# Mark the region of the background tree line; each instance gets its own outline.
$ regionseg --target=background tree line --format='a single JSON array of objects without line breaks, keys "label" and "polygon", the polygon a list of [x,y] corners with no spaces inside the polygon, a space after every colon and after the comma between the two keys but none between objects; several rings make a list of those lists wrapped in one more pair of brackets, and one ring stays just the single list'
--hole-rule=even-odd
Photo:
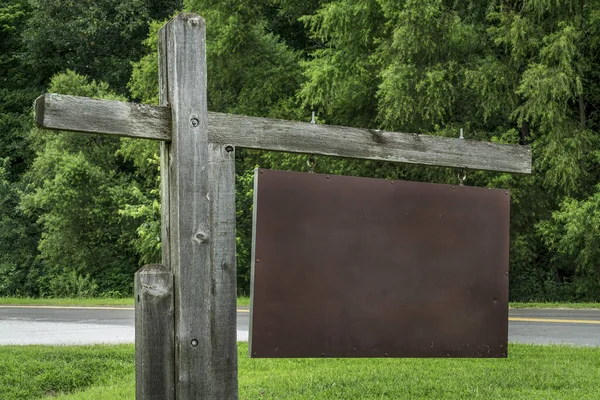
[{"label": "background tree line", "polygon": [[[156,32],[169,16],[182,9],[202,15],[207,20],[208,84],[209,110],[308,121],[313,109],[322,123],[457,137],[460,127],[469,139],[532,145],[534,165],[531,177],[469,170],[466,184],[511,189],[511,300],[598,300],[600,296],[600,115],[600,0],[493,0],[485,1],[413,0],[190,0],[181,5],[180,0],[0,0],[0,295],[58,296],[131,295],[133,274],[140,265],[160,260],[159,166],[156,143],[64,133],[51,134],[34,129],[31,104],[38,94],[50,92],[151,103],[158,103]],[[245,150],[237,151],[238,290],[248,293],[252,188],[252,171],[255,167],[306,170],[306,156]],[[456,171],[452,169],[317,157],[315,172],[447,183],[457,183]]]}]

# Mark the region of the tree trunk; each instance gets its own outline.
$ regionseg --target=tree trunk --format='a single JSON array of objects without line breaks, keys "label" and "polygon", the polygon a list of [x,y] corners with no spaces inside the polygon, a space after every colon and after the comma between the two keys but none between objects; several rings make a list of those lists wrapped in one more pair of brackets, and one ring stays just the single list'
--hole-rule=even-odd
[{"label": "tree trunk", "polygon": [[526,145],[530,143],[530,136],[529,125],[527,121],[526,120],[522,120],[522,122],[520,130],[520,144],[522,145]]},{"label": "tree trunk", "polygon": [[585,101],[582,93],[579,96],[579,106],[580,122],[580,126],[581,130],[586,129],[586,120],[585,105]]}]

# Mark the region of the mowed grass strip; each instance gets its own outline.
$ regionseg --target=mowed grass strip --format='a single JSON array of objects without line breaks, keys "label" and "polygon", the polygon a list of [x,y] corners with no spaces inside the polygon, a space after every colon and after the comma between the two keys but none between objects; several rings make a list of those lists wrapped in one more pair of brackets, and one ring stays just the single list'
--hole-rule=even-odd
[{"label": "mowed grass strip", "polygon": [[[12,305],[17,306],[21,305],[26,306],[63,306],[67,307],[71,306],[88,307],[95,307],[104,306],[102,307],[119,306],[134,307],[134,299],[133,298],[39,298],[17,297],[0,297],[0,305]],[[238,297],[237,302],[237,306],[249,306],[250,302],[249,297]]]},{"label": "mowed grass strip", "polygon": [[600,303],[596,302],[569,303],[562,302],[510,302],[509,305],[512,308],[533,308],[542,309],[546,308],[555,309],[600,309]]},{"label": "mowed grass strip", "polygon": [[245,297],[238,297],[237,300],[237,306],[249,306],[250,304],[250,299],[251,298],[243,296]]},{"label": "mowed grass strip", "polygon": [[0,305],[7,305],[42,306],[78,306],[82,307],[107,306],[121,306],[134,307],[134,301],[133,297],[129,298],[40,298],[18,297],[0,297]]},{"label": "mowed grass strip", "polygon": [[[240,399],[516,399],[600,399],[600,348],[575,348],[564,346],[541,346],[510,344],[508,359],[247,359],[247,344],[241,343],[239,347],[239,377]],[[46,346],[0,347],[0,399],[38,399],[51,397],[74,400],[134,399],[134,349],[132,345],[96,346],[52,347]]]}]

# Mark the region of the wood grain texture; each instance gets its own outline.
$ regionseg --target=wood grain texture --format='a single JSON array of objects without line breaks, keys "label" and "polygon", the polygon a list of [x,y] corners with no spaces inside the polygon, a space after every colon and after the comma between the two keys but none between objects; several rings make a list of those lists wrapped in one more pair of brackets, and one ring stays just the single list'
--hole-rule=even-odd
[{"label": "wood grain texture", "polygon": [[174,317],[173,276],[166,266],[157,264],[143,266],[135,275],[134,287],[135,299],[135,325],[136,399],[159,400],[171,400],[175,398],[174,372]]},{"label": "wood grain texture", "polygon": [[39,127],[51,129],[89,133],[110,134],[120,136],[158,140],[170,140],[171,133],[170,124],[170,112],[167,108],[108,100],[101,100],[75,96],[52,94],[46,94],[36,98],[36,122]]},{"label": "wood grain texture", "polygon": [[218,366],[221,370],[223,380],[228,386],[219,388],[218,399],[237,399],[237,370],[238,366],[237,351],[237,279],[236,256],[235,157],[235,146],[209,143],[209,195],[211,204],[210,223],[212,232],[211,249],[211,307],[215,318],[212,322],[211,339],[211,344],[221,357]]},{"label": "wood grain texture", "polygon": [[162,153],[168,161],[163,163],[162,175],[167,174],[168,183],[161,197],[168,205],[166,234],[169,264],[173,272],[176,310],[175,321],[176,355],[176,399],[237,399],[236,318],[235,299],[235,261],[230,250],[235,248],[234,223],[235,210],[229,202],[234,190],[232,167],[234,157],[218,153],[221,149],[209,148],[206,88],[206,59],[205,24],[203,18],[190,14],[181,14],[163,27],[159,35],[162,104],[168,103],[171,109],[172,132],[171,143],[163,145]]},{"label": "wood grain texture", "polygon": [[511,145],[406,133],[389,132],[365,129],[326,125],[215,113],[209,113],[209,139],[216,143],[232,143],[238,147],[335,156],[354,158],[485,170],[522,173],[531,173],[531,149],[527,146]]},{"label": "wood grain texture", "polygon": [[[169,217],[170,209],[170,198],[169,194],[170,182],[170,169],[171,133],[172,127],[168,125],[168,130],[169,140],[160,142],[161,204],[161,251],[162,263],[166,265],[170,268],[170,246],[171,242],[169,233],[170,231],[170,221]],[[159,100],[160,106],[167,108],[169,113],[169,119],[171,122],[171,110],[168,106],[168,79],[167,75],[168,67],[166,29],[162,29],[158,31],[159,77]]]},{"label": "wood grain texture", "polygon": [[[443,137],[335,126],[209,112],[208,117],[208,137],[211,142],[246,148],[314,154],[439,166],[521,173],[531,173],[531,150],[529,146],[510,145]],[[162,107],[138,105],[114,101],[104,101],[79,97],[47,94],[37,99],[37,115],[38,125],[45,128],[110,134],[167,141],[171,139],[170,115],[167,101],[161,102]],[[167,87],[166,81],[161,87]]]}]

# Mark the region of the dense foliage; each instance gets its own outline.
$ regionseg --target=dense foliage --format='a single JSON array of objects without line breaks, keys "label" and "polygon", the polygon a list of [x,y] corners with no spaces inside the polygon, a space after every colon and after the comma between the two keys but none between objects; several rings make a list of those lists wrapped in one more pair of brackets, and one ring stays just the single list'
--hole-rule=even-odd
[{"label": "dense foliage", "polygon": [[[534,173],[530,176],[468,171],[467,184],[511,189],[511,298],[515,300],[597,300],[600,295],[600,175],[597,171],[600,160],[600,57],[600,0],[490,0],[486,2],[437,0],[226,0],[189,0],[184,7],[207,19],[208,86],[209,110],[307,121],[315,109],[318,122],[456,137],[462,127],[467,138],[533,146]],[[177,1],[104,0],[92,2],[0,0],[0,29],[3,35],[0,57],[0,150],[0,204],[4,207],[0,225],[0,295],[90,295],[130,293],[133,272],[142,264],[159,260],[160,206],[157,147],[154,143],[41,132],[31,126],[31,100],[45,90],[96,97],[128,99],[150,103],[158,102],[156,31],[180,5]],[[252,171],[255,167],[306,170],[306,156],[243,150],[237,152],[238,282],[240,292],[248,292],[252,186]],[[456,183],[456,170],[318,157],[315,171],[359,176]]]}]

